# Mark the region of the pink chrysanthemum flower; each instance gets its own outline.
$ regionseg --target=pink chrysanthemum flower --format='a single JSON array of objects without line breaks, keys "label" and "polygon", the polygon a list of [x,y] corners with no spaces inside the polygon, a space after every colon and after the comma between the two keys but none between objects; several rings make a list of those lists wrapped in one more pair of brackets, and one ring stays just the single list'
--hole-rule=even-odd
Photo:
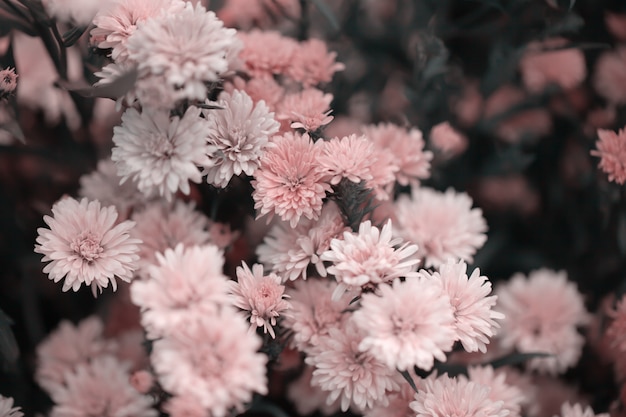
[{"label": "pink chrysanthemum flower", "polygon": [[414,275],[414,266],[418,264],[419,260],[413,256],[418,250],[418,246],[408,243],[402,244],[402,238],[392,238],[392,224],[390,219],[381,230],[373,226],[369,220],[360,224],[358,233],[344,232],[343,239],[333,239],[330,244],[330,249],[322,254],[321,259],[334,263],[328,269],[328,273],[335,275],[339,284],[336,290],[336,295],[341,294],[344,290],[390,282],[396,277]]},{"label": "pink chrysanthemum flower", "polygon": [[174,395],[164,402],[162,409],[171,417],[207,417],[207,411],[198,399],[190,395]]},{"label": "pink chrysanthemum flower", "polygon": [[372,141],[381,152],[389,152],[393,157],[394,164],[398,166],[398,170],[396,173],[396,179],[398,183],[405,186],[411,183],[418,184],[419,180],[426,179],[430,176],[430,162],[433,157],[432,152],[424,150],[424,142],[421,131],[415,128],[410,129],[408,132],[404,128],[388,123],[370,125],[362,128],[363,134]]},{"label": "pink chrysanthemum flower", "polygon": [[285,288],[281,283],[281,278],[275,274],[271,273],[268,275],[263,275],[263,266],[259,264],[254,264],[251,271],[244,261],[241,267],[237,267],[236,271],[237,277],[237,282],[229,281],[229,291],[233,296],[233,304],[237,307],[248,312],[250,317],[251,328],[264,327],[264,333],[269,333],[273,339],[275,337],[274,328],[277,318],[287,310],[291,308],[290,304],[286,299]]},{"label": "pink chrysanthemum flower", "polygon": [[55,404],[50,413],[50,417],[85,416],[122,416],[145,417],[155,417],[159,414],[154,407],[154,400],[149,396],[142,395],[133,388],[129,381],[130,376],[127,365],[110,356],[94,358],[91,362],[77,365],[74,372],[67,373],[65,377],[65,385],[61,385],[51,392],[51,396]]},{"label": "pink chrysanthemum flower", "polygon": [[595,414],[593,410],[590,406],[584,407],[578,403],[572,405],[568,402],[562,403],[560,417],[609,417],[610,413],[605,413]]},{"label": "pink chrysanthemum flower", "polygon": [[14,407],[14,399],[11,397],[5,397],[0,394],[0,417],[22,417],[25,415],[21,411],[21,407]]},{"label": "pink chrysanthemum flower", "polygon": [[366,137],[353,134],[342,138],[334,138],[329,141],[324,141],[323,151],[319,159],[319,163],[324,170],[329,179],[330,184],[337,185],[344,177],[353,182],[358,183],[362,181],[369,181],[373,179],[371,168],[373,161],[376,157],[376,150],[373,144]]},{"label": "pink chrysanthemum flower", "polygon": [[468,278],[467,271],[467,264],[463,261],[457,262],[451,260],[439,266],[439,271],[432,274],[425,270],[419,271],[425,278],[434,280],[449,297],[454,311],[456,338],[460,341],[467,352],[479,352],[486,353],[489,340],[500,326],[494,319],[502,320],[504,316],[500,313],[492,310],[497,301],[497,296],[489,296],[492,287],[486,276],[480,275],[480,271],[477,267]]},{"label": "pink chrysanthemum flower", "polygon": [[321,390],[319,386],[315,386],[311,384],[312,377],[314,368],[310,366],[305,366],[303,371],[300,377],[289,385],[287,391],[287,397],[294,405],[298,413],[304,416],[309,415],[318,409],[324,416],[331,416],[340,411],[340,403],[339,398],[330,404],[327,403],[328,396],[326,392]]},{"label": "pink chrysanthemum flower", "polygon": [[140,23],[146,20],[157,17],[163,14],[178,13],[184,8],[185,2],[178,0],[111,0],[105,7],[101,7],[93,20],[94,28],[90,33],[92,42],[102,49],[112,49],[111,56],[115,62],[125,62],[128,58],[128,53],[126,45],[128,39],[135,31]]},{"label": "pink chrysanthemum flower", "polygon": [[504,372],[495,371],[492,366],[471,366],[468,368],[469,380],[471,381],[490,388],[489,397],[492,401],[497,402],[501,401],[503,409],[509,412],[508,417],[520,417],[522,404],[527,401],[527,397],[518,386],[511,385],[506,382],[507,374]]},{"label": "pink chrysanthemum flower", "polygon": [[369,353],[391,369],[410,370],[415,366],[425,370],[431,370],[435,359],[444,362],[446,358],[445,352],[450,351],[456,339],[454,311],[449,298],[440,286],[429,280],[418,278],[411,278],[403,282],[396,280],[390,285],[381,285],[376,293],[367,293],[362,295],[361,308],[354,313],[354,322],[364,333],[364,337],[359,346],[360,351]]},{"label": "pink chrysanthemum flower", "polygon": [[90,285],[94,296],[110,283],[114,291],[117,289],[116,277],[126,282],[130,282],[137,265],[140,240],[131,238],[129,232],[136,224],[130,220],[116,224],[118,214],[114,206],[102,207],[99,201],[88,201],[85,197],[79,202],[72,198],[66,197],[58,201],[52,208],[53,217],[44,216],[44,220],[51,229],[39,228],[34,252],[44,255],[42,262],[52,261],[44,267],[43,272],[49,274],[49,278],[55,282],[65,279],[62,291],[78,291],[82,284]]},{"label": "pink chrysanthemum flower", "polygon": [[222,92],[219,101],[215,104],[223,108],[204,112],[208,122],[207,132],[209,148],[209,160],[204,167],[207,175],[207,182],[217,187],[225,188],[234,175],[239,175],[243,172],[247,175],[253,175],[259,166],[262,155],[269,142],[269,138],[278,131],[279,125],[274,118],[274,113],[270,112],[263,101],[254,104],[251,98],[243,91],[236,90],[231,94]]},{"label": "pink chrysanthemum flower", "polygon": [[202,181],[202,175],[197,165],[208,164],[206,140],[207,123],[200,115],[200,109],[190,106],[182,117],[177,116],[170,118],[169,111],[140,112],[130,107],[122,116],[122,125],[114,128],[113,142],[117,145],[113,148],[111,158],[116,164],[123,182],[130,179],[137,183],[138,189],[147,195],[157,191],[169,201],[178,190],[185,194],[190,194],[189,180],[198,183]]},{"label": "pink chrysanthemum flower", "polygon": [[5,68],[0,70],[0,96],[5,96],[14,92],[17,87],[17,82],[18,76],[15,72],[15,68]]},{"label": "pink chrysanthemum flower", "polygon": [[265,79],[261,78],[252,78],[243,84],[241,83],[235,84],[235,89],[243,90],[249,95],[254,102],[264,101],[270,111],[275,111],[285,95],[285,89],[272,78]]},{"label": "pink chrysanthemum flower", "polygon": [[468,141],[466,137],[451,126],[449,122],[442,122],[432,128],[430,134],[430,141],[433,146],[440,151],[447,157],[452,157],[460,154],[465,151],[468,145]]},{"label": "pink chrysanthemum flower", "polygon": [[298,47],[298,43],[294,39],[284,36],[279,32],[270,30],[264,31],[254,29],[248,32],[238,32],[237,36],[242,41],[243,47],[239,55],[240,58],[243,62],[245,71],[252,76],[266,80],[277,74],[282,74],[291,63],[295,51]]},{"label": "pink chrysanthemum flower", "polygon": [[404,195],[400,196],[396,202],[396,212],[398,232],[404,238],[415,243],[419,246],[419,256],[425,258],[425,267],[431,267],[440,265],[451,258],[460,259],[471,262],[476,251],[485,243],[487,226],[482,214],[482,210],[478,208],[472,209],[472,199],[465,193],[458,193],[451,189],[443,193],[427,188],[413,189],[411,197]]},{"label": "pink chrysanthemum flower", "polygon": [[530,92],[537,93],[542,92],[549,84],[555,84],[564,89],[574,88],[584,80],[587,74],[584,54],[579,48],[572,48],[556,49],[565,47],[568,41],[562,38],[553,38],[540,42],[532,42],[527,45],[525,53],[520,62],[520,67],[524,84]]},{"label": "pink chrysanthemum flower", "polygon": [[102,205],[107,206],[115,206],[118,211],[121,219],[127,219],[132,209],[142,204],[145,200],[141,194],[137,193],[137,186],[130,181],[120,184],[120,178],[117,174],[117,169],[114,163],[109,159],[99,161],[96,170],[88,174],[81,176],[80,181],[81,186],[78,192],[79,196],[87,198],[91,200],[99,200]]},{"label": "pink chrysanthemum flower", "polygon": [[151,361],[162,388],[173,395],[188,396],[198,401],[212,417],[225,417],[233,407],[240,413],[244,411],[244,404],[252,400],[253,392],[267,395],[267,385],[266,370],[267,356],[257,352],[262,344],[260,337],[249,331],[244,318],[231,309],[224,308],[210,315],[210,319],[201,320],[178,327],[171,337],[156,340],[153,345]]},{"label": "pink chrysanthemum flower", "polygon": [[37,366],[35,374],[35,381],[50,394],[56,387],[64,384],[65,375],[73,370],[77,365],[87,363],[97,357],[113,354],[117,347],[115,343],[105,340],[103,336],[103,323],[98,317],[92,316],[82,320],[76,327],[68,321],[62,321],[56,329],[43,341],[37,347]]},{"label": "pink chrysanthemum flower", "polygon": [[251,2],[248,0],[226,0],[218,11],[218,16],[230,27],[237,27],[247,29],[251,27],[275,27],[277,22],[286,19],[294,21],[299,21],[301,14],[301,6],[299,0],[260,0]]},{"label": "pink chrysanthemum flower", "polygon": [[204,214],[196,210],[193,203],[186,203],[177,199],[173,204],[165,203],[160,201],[148,204],[143,210],[135,212],[131,218],[137,223],[131,232],[132,236],[142,240],[139,251],[141,272],[145,272],[146,266],[156,263],[156,253],[162,253],[168,248],[172,249],[179,244],[189,247],[195,245],[199,246],[211,242],[211,235],[208,229],[210,221]]},{"label": "pink chrysanthemum flower", "polygon": [[384,151],[377,154],[370,167],[370,172],[372,176],[372,179],[366,182],[366,187],[372,189],[376,198],[380,200],[389,200],[389,199],[393,193],[393,189],[396,179],[396,175],[399,170],[398,164],[396,165],[394,157],[391,153]]},{"label": "pink chrysanthemum flower", "polygon": [[622,381],[626,376],[626,298],[622,297],[617,303],[614,310],[611,308],[607,313],[611,320],[604,333],[602,340],[607,348],[607,352],[610,359],[614,361],[614,368],[617,381]]},{"label": "pink chrysanthemum flower", "polygon": [[[388,392],[386,396],[386,404],[381,403],[377,403],[370,409],[364,411],[363,417],[415,417],[415,413],[410,407],[410,403],[414,400],[415,392],[411,386],[407,383],[402,383],[399,390]],[[418,380],[416,383],[419,389],[420,382]]]},{"label": "pink chrysanthemum flower", "polygon": [[337,284],[329,280],[311,278],[305,281],[299,280],[295,282],[293,288],[287,290],[290,300],[291,307],[290,314],[286,316],[283,322],[283,326],[292,330],[294,334],[292,343],[298,350],[306,352],[318,344],[319,338],[328,334],[330,328],[342,320],[343,311],[349,307],[352,296],[346,292],[339,300],[333,300],[332,296]]},{"label": "pink chrysanthemum flower", "polygon": [[329,249],[331,240],[340,237],[342,233],[350,230],[345,225],[339,209],[334,202],[330,201],[323,206],[319,219],[315,221],[302,221],[293,229],[287,223],[279,222],[272,227],[266,236],[262,244],[258,246],[256,251],[260,261],[269,267],[286,280],[295,280],[299,277],[306,279],[308,266],[313,265],[320,276],[325,277],[327,273],[325,265],[321,258],[322,253]]},{"label": "pink chrysanthemum flower", "polygon": [[598,94],[606,99],[612,104],[618,105],[626,103],[626,45],[619,45],[613,50],[605,52],[598,58],[593,78],[593,84]]},{"label": "pink chrysanthemum flower", "polygon": [[320,337],[306,359],[306,363],[315,367],[312,378],[311,384],[319,387],[329,393],[327,403],[330,404],[340,398],[341,402],[341,410],[345,412],[352,406],[357,413],[378,403],[386,404],[386,392],[399,389],[399,373],[394,369],[390,369],[383,363],[370,354],[361,352],[358,347],[363,337],[363,332],[347,319],[341,327],[330,327],[328,335]]},{"label": "pink chrysanthemum flower", "polygon": [[410,406],[416,413],[418,417],[444,417],[453,416],[476,417],[504,417],[508,416],[508,410],[504,409],[502,401],[494,401],[489,398],[490,388],[486,386],[470,381],[463,377],[451,378],[446,374],[436,378],[430,377],[423,381],[424,389],[419,391],[415,397],[415,401],[411,402]]},{"label": "pink chrysanthemum flower", "polygon": [[308,87],[323,83],[327,83],[331,81],[334,73],[346,69],[342,63],[335,62],[336,52],[328,52],[325,41],[317,39],[310,39],[301,43],[295,51],[289,67],[287,67],[286,74],[293,79],[303,84],[303,86]]},{"label": "pink chrysanthemum flower", "polygon": [[498,335],[503,348],[515,348],[521,352],[544,352],[553,355],[545,358],[535,358],[527,363],[530,368],[546,373],[555,374],[563,372],[578,361],[584,341],[583,337],[577,331],[577,327],[586,324],[589,318],[581,295],[573,282],[568,282],[566,272],[556,272],[546,269],[540,269],[530,273],[528,277],[521,274],[514,275],[509,282],[497,288],[498,309],[506,316],[501,323],[502,328]]},{"label": "pink chrysanthemum flower", "polygon": [[307,134],[286,134],[282,136],[274,137],[271,144],[261,158],[259,168],[255,174],[255,180],[251,182],[254,188],[252,195],[255,202],[255,209],[260,211],[256,218],[269,214],[277,213],[281,219],[290,223],[291,227],[295,227],[302,216],[315,220],[319,217],[325,196],[331,189],[329,185],[322,181],[324,173],[317,161],[322,150],[322,142],[313,143]]},{"label": "pink chrysanthemum flower", "polygon": [[205,100],[207,93],[206,83],[219,81],[222,75],[229,70],[229,58],[238,52],[240,45],[235,30],[226,28],[213,12],[207,10],[198,3],[194,9],[192,3],[186,3],[183,9],[174,13],[166,13],[143,21],[128,39],[127,46],[129,59],[138,64],[140,76],[151,75],[163,75],[168,85],[184,92],[183,96],[188,99]]},{"label": "pink chrysanthemum flower", "polygon": [[620,129],[617,134],[615,131],[599,129],[598,134],[599,139],[596,143],[597,150],[592,150],[590,154],[601,158],[599,166],[608,176],[609,180],[622,185],[626,182],[626,129]]},{"label": "pink chrysanthemum flower", "polygon": [[220,306],[231,302],[228,292],[228,279],[222,272],[224,260],[222,252],[214,245],[185,247],[180,243],[175,249],[167,249],[163,254],[157,253],[158,265],[153,265],[148,268],[147,279],[134,281],[130,288],[132,302],[141,308],[141,321],[147,332],[147,337],[151,339],[170,334],[182,325],[192,320],[212,315]]},{"label": "pink chrysanthemum flower", "polygon": [[290,127],[294,129],[303,129],[306,131],[312,132],[329,123],[334,119],[330,114],[332,111],[330,105],[333,99],[333,95],[329,93],[325,94],[320,90],[313,88],[307,88],[300,92],[285,95],[279,106],[278,115],[277,119],[291,121]]}]

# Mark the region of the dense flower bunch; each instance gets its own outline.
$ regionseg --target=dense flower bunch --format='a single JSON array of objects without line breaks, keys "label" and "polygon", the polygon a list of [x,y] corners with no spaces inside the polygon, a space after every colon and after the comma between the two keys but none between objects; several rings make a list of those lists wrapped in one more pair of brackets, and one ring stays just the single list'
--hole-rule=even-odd
[{"label": "dense flower bunch", "polygon": [[[614,395],[613,417],[623,416],[626,405],[626,297],[606,298],[596,317],[586,309],[595,302],[581,269],[598,256],[590,241],[611,255],[626,253],[623,185],[626,181],[626,130],[615,122],[625,104],[626,17],[606,14],[607,31],[619,44],[597,53],[592,68],[585,48],[565,37],[569,28],[514,33],[490,52],[488,73],[479,81],[469,78],[478,69],[457,67],[444,23],[464,10],[453,1],[419,26],[428,13],[421,2],[376,0],[339,2],[278,0],[208,2],[201,0],[46,0],[10,2],[0,8],[0,22],[11,22],[10,36],[0,39],[0,73],[0,145],[24,138],[17,109],[41,110],[41,120],[82,143],[77,154],[90,153],[91,173],[82,166],[55,174],[54,181],[65,181],[62,193],[33,198],[40,226],[32,237],[48,286],[30,294],[29,283],[19,286],[25,314],[37,314],[36,298],[90,287],[93,296],[78,294],[47,321],[67,315],[48,335],[42,334],[43,324],[35,320],[18,339],[33,339],[34,380],[50,400],[33,412],[54,417],[121,417],[232,417],[249,412],[274,416],[347,413],[369,417],[593,417],[597,415],[561,376],[585,372],[581,359],[589,349],[605,360],[617,383],[601,395]],[[13,373],[10,321],[0,309],[0,364]],[[21,417],[31,411],[26,400],[24,411],[0,391],[0,417]],[[570,16],[557,1],[531,5],[540,12],[520,16]],[[550,224],[569,239],[578,259],[551,242]],[[392,62],[379,62],[377,36],[395,43]],[[597,276],[615,275],[621,260],[598,269]],[[29,257],[10,275],[31,277],[34,269],[26,266]],[[593,201],[579,210],[562,208],[573,200]],[[603,222],[616,231],[609,239],[597,230]],[[567,132],[550,143],[545,137],[560,128]],[[526,231],[536,221],[545,237]],[[587,224],[582,220],[590,213],[604,216]],[[482,20],[484,8],[466,20]],[[559,182],[545,177],[558,169]],[[46,154],[33,146],[26,154]],[[368,36],[358,29],[366,21]]]}]

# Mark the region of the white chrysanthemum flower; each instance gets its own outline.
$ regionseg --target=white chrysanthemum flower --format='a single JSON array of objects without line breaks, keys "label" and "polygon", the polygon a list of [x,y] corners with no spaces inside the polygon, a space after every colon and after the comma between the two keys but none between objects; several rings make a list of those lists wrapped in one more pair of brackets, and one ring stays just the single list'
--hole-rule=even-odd
[{"label": "white chrysanthemum flower", "polygon": [[5,397],[0,394],[0,417],[22,417],[25,415],[21,411],[21,407],[14,407],[14,399],[11,397]]},{"label": "white chrysanthemum flower", "polygon": [[171,200],[174,193],[180,190],[185,194],[190,194],[189,180],[199,184],[202,178],[198,165],[207,164],[206,147],[206,122],[200,115],[200,109],[190,106],[182,117],[170,117],[168,112],[160,111],[140,113],[133,108],[129,108],[122,116],[122,125],[114,128],[113,140],[116,146],[113,150],[111,159],[117,164],[119,174],[124,182],[129,178],[137,183],[139,190],[148,195],[157,190],[161,196]]},{"label": "white chrysanthemum flower", "polygon": [[243,173],[252,176],[260,164],[260,158],[269,142],[270,136],[277,132],[280,125],[274,118],[274,113],[270,112],[264,101],[260,101],[255,105],[251,98],[244,91],[234,90],[232,94],[222,93],[219,100],[216,104],[223,108],[205,111],[208,124],[209,161],[206,165],[207,182],[218,187],[226,187],[233,176]]},{"label": "white chrysanthemum flower", "polygon": [[223,22],[216,17],[214,13],[207,10],[198,3],[195,8],[191,3],[187,3],[184,9],[175,13],[169,13],[144,21],[128,39],[127,46],[129,59],[137,63],[141,75],[164,75],[167,84],[183,92],[187,99],[204,100],[208,92],[205,83],[219,81],[222,75],[229,70],[229,61],[241,45],[236,36],[236,30],[225,28]]}]

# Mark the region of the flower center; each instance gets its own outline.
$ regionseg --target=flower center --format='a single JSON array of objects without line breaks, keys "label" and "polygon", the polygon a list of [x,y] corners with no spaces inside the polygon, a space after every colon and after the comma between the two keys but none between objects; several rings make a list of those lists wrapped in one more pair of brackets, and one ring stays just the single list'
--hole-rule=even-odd
[{"label": "flower center", "polygon": [[163,160],[170,159],[174,152],[174,146],[168,138],[155,135],[154,134],[151,141],[150,151],[151,155],[158,159]]},{"label": "flower center", "polygon": [[85,231],[78,235],[70,244],[70,248],[77,254],[87,261],[90,262],[98,258],[104,249],[100,245],[100,237],[95,235],[89,231]]}]

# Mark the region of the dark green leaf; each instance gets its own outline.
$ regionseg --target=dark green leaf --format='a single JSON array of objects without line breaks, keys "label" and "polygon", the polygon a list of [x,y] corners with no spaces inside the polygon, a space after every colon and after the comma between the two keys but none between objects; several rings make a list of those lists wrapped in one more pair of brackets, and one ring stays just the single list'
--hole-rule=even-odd
[{"label": "dark green leaf", "polygon": [[399,372],[408,383],[415,392],[418,392],[416,385],[408,371],[404,370],[406,371],[399,371]]},{"label": "dark green leaf", "polygon": [[537,358],[543,358],[553,356],[552,354],[541,352],[533,352],[529,353],[513,353],[486,363],[484,365],[490,365],[494,368],[497,368],[505,366],[510,366],[522,364],[529,360]]},{"label": "dark green leaf", "polygon": [[80,38],[84,34],[88,27],[89,26],[77,26],[64,33],[62,39],[63,39],[63,43],[65,47],[70,47],[74,45]]},{"label": "dark green leaf", "polygon": [[13,366],[19,357],[19,350],[14,336],[10,326],[14,323],[2,310],[0,310],[0,360],[5,368],[7,367]]},{"label": "dark green leaf", "polygon": [[136,69],[133,69],[119,77],[110,83],[97,86],[87,86],[77,85],[61,80],[58,83],[61,87],[85,97],[97,97],[115,99],[122,97],[133,88],[137,79],[138,73]]},{"label": "dark green leaf", "polygon": [[340,25],[335,15],[326,3],[322,0],[312,0],[314,4],[329,22],[333,30],[337,31],[340,29]]}]

